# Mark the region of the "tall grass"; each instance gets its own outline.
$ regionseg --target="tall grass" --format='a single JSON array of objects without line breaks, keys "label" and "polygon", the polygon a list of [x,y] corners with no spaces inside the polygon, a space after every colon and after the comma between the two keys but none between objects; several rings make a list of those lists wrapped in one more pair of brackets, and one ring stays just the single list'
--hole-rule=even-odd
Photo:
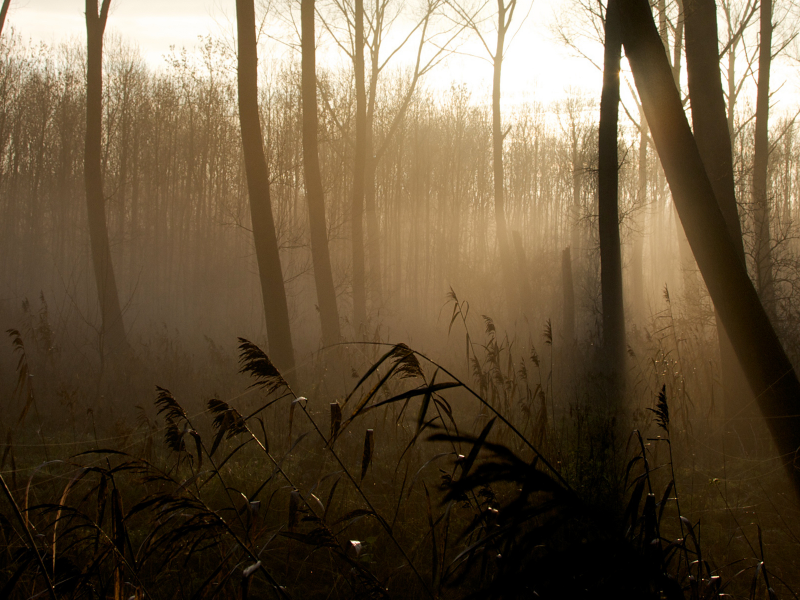
[{"label": "tall grass", "polygon": [[680,325],[670,313],[661,336],[651,336],[649,346],[631,350],[637,408],[630,414],[606,415],[590,402],[603,383],[587,372],[583,389],[559,382],[559,370],[577,375],[575,364],[592,362],[584,350],[563,347],[548,322],[542,330],[539,354],[531,337],[523,344],[499,334],[492,318],[482,316],[483,335],[471,334],[468,305],[452,294],[451,335],[458,326],[465,332],[466,376],[403,344],[376,344],[335,348],[337,365],[358,355],[374,357],[355,372],[350,386],[339,393],[315,380],[308,399],[292,388],[257,344],[239,339],[239,391],[204,398],[202,404],[159,386],[151,404],[130,412],[128,428],[106,427],[87,436],[47,437],[42,431],[32,371],[47,363],[54,370],[59,360],[34,341],[29,349],[19,331],[9,332],[17,355],[17,420],[24,435],[8,436],[3,452],[1,529],[0,598],[117,598],[354,598],[532,598],[717,598],[729,593],[743,597],[792,597],[793,574],[772,565],[771,557],[798,542],[771,542],[791,533],[791,526],[751,525],[740,501],[717,480],[698,490],[700,467],[685,449],[692,448],[691,378],[679,380]]}]

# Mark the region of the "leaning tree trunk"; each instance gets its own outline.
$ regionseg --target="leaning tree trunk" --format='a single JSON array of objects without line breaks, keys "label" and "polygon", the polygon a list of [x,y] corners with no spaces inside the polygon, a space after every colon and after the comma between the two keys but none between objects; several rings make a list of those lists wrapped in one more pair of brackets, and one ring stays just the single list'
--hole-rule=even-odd
[{"label": "leaning tree trunk", "polygon": [[[2,34],[7,14],[10,4],[10,0],[4,0],[2,6],[0,9],[0,34]],[[96,15],[96,8],[95,13]]]},{"label": "leaning tree trunk", "polygon": [[759,75],[758,75],[752,187],[754,211],[755,238],[756,278],[759,293],[769,316],[775,318],[775,301],[773,261],[771,246],[770,212],[767,188],[767,177],[769,148],[768,131],[769,96],[772,43],[772,0],[761,0],[760,13],[761,31],[759,53]]},{"label": "leaning tree trunk", "polygon": [[623,291],[618,206],[618,112],[620,96],[619,85],[621,46],[619,20],[617,0],[609,0],[605,19],[605,42],[603,80],[600,108],[598,154],[598,181],[599,233],[601,268],[601,283],[603,322],[603,341],[609,374],[616,383],[622,383],[625,360],[625,330],[623,300]]},{"label": "leaning tree trunk", "polygon": [[314,26],[315,0],[302,0],[301,9],[302,44],[302,70],[303,134],[303,155],[306,193],[309,215],[310,239],[318,306],[320,314],[323,344],[327,346],[338,343],[340,339],[339,317],[329,251],[323,186],[320,171],[318,151],[318,127],[316,77],[316,54]]},{"label": "leaning tree trunk", "polygon": [[796,455],[800,444],[800,383],[739,256],[716,198],[686,116],[654,23],[648,0],[621,0],[620,7],[623,44],[657,149],[684,229],[712,299],[743,368],[796,490],[800,495],[800,473],[795,468]]},{"label": "leaning tree trunk", "polygon": [[259,272],[271,360],[288,377],[292,377],[294,369],[294,358],[287,302],[271,204],[268,171],[263,145],[258,103],[256,26],[253,0],[236,0],[238,47],[238,93],[239,115],[254,241]]},{"label": "leaning tree trunk", "polygon": [[123,352],[129,349],[123,323],[121,307],[112,262],[105,211],[101,161],[102,123],[102,68],[103,38],[111,0],[103,0],[99,14],[97,0],[86,0],[87,60],[86,130],[84,160],[84,176],[92,257],[102,321],[101,332],[102,348],[115,352]]},{"label": "leaning tree trunk", "polygon": [[364,240],[364,190],[366,159],[366,141],[367,125],[364,50],[364,13],[363,0],[355,0],[355,32],[354,69],[356,92],[356,133],[351,210],[352,280],[354,327],[356,338],[361,333],[367,322],[366,305],[365,261]]},{"label": "leaning tree trunk", "polygon": [[[714,0],[685,0],[686,60],[693,129],[699,151],[740,262],[746,265],[742,233],[735,192],[732,151],[720,70],[716,6]],[[724,389],[726,413],[743,443],[751,438],[749,418],[756,416],[753,396],[724,327],[717,312],[716,316],[721,360],[721,378]]]}]

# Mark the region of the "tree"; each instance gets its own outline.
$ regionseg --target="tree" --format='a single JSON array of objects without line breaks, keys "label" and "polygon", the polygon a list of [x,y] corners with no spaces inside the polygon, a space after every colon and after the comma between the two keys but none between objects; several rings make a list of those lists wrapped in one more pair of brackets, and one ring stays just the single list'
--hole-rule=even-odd
[{"label": "tree", "polygon": [[0,8],[0,35],[2,32],[10,4],[10,0],[3,0],[2,8]]},{"label": "tree", "polygon": [[509,303],[514,296],[513,282],[514,278],[511,248],[506,217],[504,189],[503,144],[506,133],[502,131],[501,108],[501,80],[503,56],[505,49],[505,41],[517,4],[517,0],[497,0],[497,37],[495,51],[491,55],[493,70],[492,101],[492,144],[495,218],[496,222],[498,243],[500,251],[501,267],[506,283],[505,287]]},{"label": "tree", "polygon": [[238,51],[238,95],[239,117],[252,224],[271,357],[276,366],[287,376],[291,377],[294,370],[294,357],[288,309],[270,195],[269,177],[263,145],[258,103],[258,83],[256,26],[253,0],[236,0]]},{"label": "tree", "polygon": [[323,185],[320,171],[317,133],[318,129],[315,25],[315,0],[302,0],[301,8],[302,62],[303,146],[303,157],[306,193],[309,216],[310,237],[313,266],[322,331],[323,344],[327,346],[337,343],[340,339],[339,317],[334,286],[329,249]]},{"label": "tree", "polygon": [[[742,233],[735,192],[732,149],[722,85],[719,56],[716,7],[714,0],[686,0],[685,12],[686,54],[688,83],[694,136],[706,170],[740,262],[746,265]],[[738,417],[733,422],[735,426],[741,422],[746,426],[737,428],[742,442],[750,438],[746,434],[749,423],[741,418],[753,415],[751,409],[753,397],[721,320],[716,314],[721,362],[721,371],[725,397],[726,414]]]},{"label": "tree", "polygon": [[[736,81],[736,63],[738,56],[737,48],[744,38],[744,33],[751,23],[759,4],[754,0],[748,0],[742,9],[737,11],[732,0],[721,0],[721,7],[725,16],[727,39],[724,44],[724,49],[722,53],[726,58],[726,76],[727,84],[725,93],[727,113],[727,121],[732,145],[735,138],[735,126],[734,126],[736,103],[747,78],[743,77]],[[751,71],[753,58],[747,55],[745,72]]]},{"label": "tree", "polygon": [[[413,25],[410,31],[394,49],[389,52],[387,58],[382,58],[381,51],[393,20],[387,13],[390,0],[376,0],[371,22],[372,36],[366,42],[370,55],[370,73],[367,104],[366,151],[364,190],[364,205],[367,229],[367,258],[369,265],[369,279],[373,306],[380,306],[382,302],[382,276],[380,234],[376,197],[376,170],[406,113],[422,77],[438,64],[447,53],[450,44],[464,29],[464,24],[430,35],[431,20],[443,0],[428,0],[422,15]],[[377,109],[377,97],[379,77],[396,54],[403,49],[418,30],[420,35],[414,65],[408,85],[401,95],[399,106],[386,130],[383,140],[376,143],[375,117]],[[434,43],[434,53],[423,58],[423,51],[434,36],[451,36],[443,42]]]},{"label": "tree", "polygon": [[503,153],[503,144],[509,130],[503,131],[501,105],[501,83],[503,59],[506,49],[506,41],[517,5],[517,0],[497,0],[496,25],[496,37],[494,50],[481,31],[477,18],[480,11],[472,12],[455,3],[454,7],[458,15],[477,35],[488,57],[493,69],[492,90],[492,159],[495,221],[505,295],[509,306],[515,305],[513,298],[521,298],[525,293],[514,285],[515,276],[512,249],[506,216]]},{"label": "tree", "polygon": [[769,133],[768,129],[770,70],[772,55],[772,0],[760,0],[760,23],[761,27],[759,51],[754,151],[754,158],[752,180],[752,198],[754,209],[755,243],[755,273],[758,290],[768,314],[774,319],[776,312],[772,249],[771,245],[770,210],[767,186],[767,178],[769,147]]},{"label": "tree", "polygon": [[103,38],[111,0],[103,0],[99,13],[97,0],[86,0],[87,53],[86,130],[84,157],[84,176],[92,257],[101,313],[101,345],[113,352],[125,351],[128,346],[123,323],[121,307],[112,263],[106,218],[101,161],[103,74],[102,70]]},{"label": "tree", "polygon": [[706,285],[769,427],[779,452],[783,457],[796,491],[800,495],[800,473],[795,467],[800,440],[800,382],[779,340],[735,247],[687,120],[647,0],[621,0],[622,41],[657,149],[682,223]]},{"label": "tree", "polygon": [[363,0],[355,0],[355,36],[353,53],[356,95],[356,131],[351,214],[351,235],[353,270],[352,278],[354,323],[356,335],[367,323],[366,307],[365,258],[363,224],[364,202],[364,186],[366,163],[367,115],[364,52],[364,11]]},{"label": "tree", "polygon": [[[387,0],[375,0],[371,11],[367,11],[362,0],[351,7],[348,3],[336,1],[337,10],[346,22],[347,35],[337,32],[333,20],[323,20],[323,24],[340,48],[353,62],[356,93],[356,129],[353,172],[352,239],[354,323],[357,331],[367,321],[367,290],[371,292],[371,305],[378,308],[382,303],[381,236],[376,195],[376,172],[379,162],[386,153],[406,114],[422,77],[437,65],[448,52],[449,45],[463,29],[463,25],[431,33],[431,20],[443,0],[428,0],[421,17],[410,24],[408,31],[399,34],[400,41],[387,52],[383,52],[385,42],[400,14],[390,14],[389,6],[401,4]],[[418,32],[419,37],[414,64],[407,86],[401,92],[398,107],[388,122],[383,139],[378,141],[375,124],[379,103],[377,98],[380,78],[391,62],[414,38]],[[431,44],[431,39],[438,36],[450,36],[443,42]],[[429,45],[434,47],[432,54],[424,57],[424,51]],[[369,65],[365,56],[365,48],[368,52]],[[349,45],[344,41],[349,35]]]},{"label": "tree", "polygon": [[625,356],[625,328],[623,302],[623,289],[618,204],[618,114],[620,95],[620,72],[621,46],[617,0],[609,0],[606,10],[603,79],[600,108],[598,155],[598,181],[599,235],[601,262],[601,283],[603,322],[603,343],[612,379],[620,382],[624,372]]}]

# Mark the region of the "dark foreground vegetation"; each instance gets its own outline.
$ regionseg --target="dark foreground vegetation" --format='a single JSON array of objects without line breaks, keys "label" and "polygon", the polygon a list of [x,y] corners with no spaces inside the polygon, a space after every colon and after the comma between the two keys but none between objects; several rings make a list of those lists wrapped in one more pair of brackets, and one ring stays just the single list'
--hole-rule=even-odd
[{"label": "dark foreground vegetation", "polygon": [[[710,349],[697,324],[675,318],[668,298],[652,324],[654,332],[631,345],[630,411],[612,415],[603,396],[608,387],[590,347],[566,346],[553,339],[550,325],[525,344],[498,337],[493,321],[483,317],[463,347],[464,328],[474,320],[453,296],[447,310],[457,351],[449,368],[401,344],[367,343],[330,348],[317,357],[295,384],[289,385],[262,351],[248,340],[191,354],[167,338],[128,365],[117,365],[99,378],[75,357],[64,354],[45,308],[26,314],[24,336],[12,331],[19,388],[14,404],[4,408],[11,421],[3,451],[3,597],[209,598],[214,597],[452,597],[639,598],[794,597],[799,573],[794,500],[765,428],[754,432],[758,446],[748,458],[739,459],[714,402],[712,366],[694,361]],[[148,377],[166,386],[149,391]]]},{"label": "dark foreground vegetation", "polygon": [[[796,34],[774,25],[773,2],[720,2],[729,39],[718,45],[714,1],[612,0],[582,15],[605,45],[601,101],[576,92],[549,106],[526,99],[501,112],[502,61],[515,34],[516,0],[478,6],[432,1],[412,19],[390,1],[319,4],[307,0],[265,18],[299,18],[299,59],[259,63],[258,18],[252,0],[236,1],[236,49],[208,37],[197,56],[174,52],[163,69],[153,70],[119,40],[103,40],[111,1],[86,0],[87,47],[31,48],[6,32],[0,46],[0,320],[9,337],[0,347],[0,598],[668,598],[796,598],[800,585],[797,364],[800,354],[797,234],[798,157],[792,116],[768,119],[772,46],[785,50]],[[469,34],[480,38],[493,72],[491,102],[462,85],[434,93],[423,81]],[[753,72],[757,59],[756,112],[738,102],[737,63]],[[347,67],[316,66],[317,35],[343,51]],[[620,74],[623,47],[634,78],[625,105],[621,100]],[[680,87],[685,25],[691,128]],[[411,39],[418,50],[412,67],[391,64]],[[727,86],[722,85],[719,50],[728,59]],[[565,20],[558,35],[577,49]],[[759,57],[742,49],[758,37]]]}]

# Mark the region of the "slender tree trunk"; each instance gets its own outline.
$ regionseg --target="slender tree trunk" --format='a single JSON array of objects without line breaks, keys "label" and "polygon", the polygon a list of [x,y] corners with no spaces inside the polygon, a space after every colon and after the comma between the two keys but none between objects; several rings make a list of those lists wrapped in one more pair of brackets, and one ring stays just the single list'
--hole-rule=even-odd
[{"label": "slender tree trunk", "polygon": [[356,134],[351,211],[351,234],[353,271],[352,278],[354,322],[354,332],[357,338],[367,324],[366,305],[364,234],[363,224],[364,218],[364,188],[366,157],[366,139],[367,127],[364,49],[364,13],[363,0],[355,0],[355,36],[354,63],[356,94]]},{"label": "slender tree trunk", "polygon": [[303,156],[307,203],[308,205],[311,249],[318,305],[321,323],[323,344],[329,346],[339,342],[340,338],[339,318],[329,250],[324,195],[319,163],[318,146],[318,125],[316,79],[316,54],[314,25],[315,11],[315,0],[302,0],[301,10],[302,44],[302,75],[303,127]]},{"label": "slender tree trunk", "polygon": [[507,299],[507,305],[510,309],[516,304],[515,300],[518,296],[514,282],[512,251],[509,237],[506,217],[504,191],[503,143],[505,135],[502,130],[501,109],[501,79],[503,56],[505,45],[505,38],[516,1],[514,0],[506,7],[504,0],[497,0],[498,10],[498,21],[497,42],[493,62],[492,119],[493,168],[494,188],[494,202],[497,238],[500,254],[502,276],[504,280],[504,289]]},{"label": "slender tree trunk", "polygon": [[270,195],[268,170],[263,144],[258,102],[258,79],[256,30],[254,4],[253,0],[236,0],[238,47],[238,94],[239,116],[255,248],[259,271],[271,360],[286,377],[292,377],[295,365],[288,310]]},{"label": "slender tree trunk", "polygon": [[767,174],[769,147],[768,130],[769,96],[772,41],[772,0],[761,0],[760,11],[761,29],[759,51],[759,72],[757,88],[757,95],[752,188],[754,210],[756,271],[756,279],[759,293],[769,316],[774,319],[776,311],[770,225],[770,210],[767,186]]},{"label": "slender tree trunk", "polygon": [[[380,252],[380,230],[376,202],[376,179],[377,161],[376,150],[374,146],[374,121],[379,73],[379,53],[381,41],[381,28],[375,27],[373,33],[370,66],[371,71],[367,109],[367,120],[365,136],[364,189],[364,209],[365,213],[367,260],[369,267],[369,273],[368,278],[372,309],[379,308],[382,304],[382,276]],[[378,1],[376,3],[376,16],[379,12]]]},{"label": "slender tree trunk", "polygon": [[0,34],[2,34],[7,14],[10,4],[10,0],[3,0],[2,8],[0,8]]},{"label": "slender tree trunk", "polygon": [[620,5],[623,44],[665,173],[683,225],[707,287],[768,425],[797,492],[800,493],[800,474],[795,468],[800,439],[800,382],[775,332],[729,234],[727,224],[715,196],[689,125],[654,23],[648,0],[622,0]]},{"label": "slender tree trunk", "polygon": [[99,14],[97,0],[86,0],[87,60],[86,133],[84,159],[84,177],[86,193],[89,229],[93,263],[102,319],[101,333],[103,348],[117,353],[127,351],[128,344],[124,328],[120,302],[112,263],[106,218],[101,165],[102,115],[102,69],[103,37],[111,0],[103,0]]},{"label": "slender tree trunk", "polygon": [[[746,266],[741,226],[736,199],[732,152],[720,70],[716,6],[714,0],[686,0],[686,16],[685,23],[687,70],[694,136],[715,195],[740,262]],[[756,416],[752,392],[717,312],[715,313],[720,347],[721,373],[725,398],[725,413],[743,442],[751,438],[749,418]]]},{"label": "slender tree trunk", "polygon": [[625,328],[623,302],[623,291],[618,209],[618,133],[619,81],[621,50],[620,29],[617,0],[609,0],[605,24],[605,41],[603,87],[601,95],[598,150],[599,236],[600,246],[604,349],[611,377],[621,383],[625,362]]}]

